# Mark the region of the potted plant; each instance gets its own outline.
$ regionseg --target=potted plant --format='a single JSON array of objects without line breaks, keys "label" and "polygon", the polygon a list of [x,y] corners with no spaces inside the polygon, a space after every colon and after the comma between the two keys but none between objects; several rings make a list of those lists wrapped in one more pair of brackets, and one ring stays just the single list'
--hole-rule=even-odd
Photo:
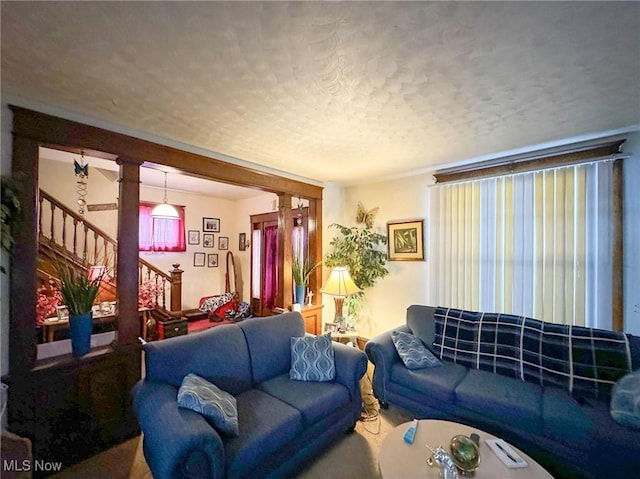
[{"label": "potted plant", "polygon": [[321,263],[312,264],[307,257],[303,261],[299,256],[294,256],[292,266],[292,274],[295,285],[295,303],[304,304],[305,292],[306,287],[308,284],[310,276]]},{"label": "potted plant", "polygon": [[59,261],[55,263],[55,268],[59,281],[58,289],[69,312],[69,328],[71,339],[73,355],[78,357],[87,354],[90,350],[91,336],[93,328],[93,319],[92,308],[97,296],[102,278],[106,271],[91,280],[85,272],[66,262]]},{"label": "potted plant", "polygon": [[349,227],[338,224],[329,225],[338,229],[340,235],[332,239],[330,243],[334,250],[324,259],[324,264],[329,267],[344,266],[348,268],[351,277],[356,285],[363,291],[349,296],[345,301],[348,314],[353,317],[357,315],[362,303],[365,289],[373,286],[378,279],[386,276],[389,272],[385,266],[387,258],[386,252],[380,249],[380,245],[387,245],[387,236],[373,231],[373,223],[377,208],[367,211],[360,202],[358,205],[357,226]]},{"label": "potted plant", "polygon": [[[18,195],[18,191],[16,181],[10,177],[2,176],[1,181],[1,249],[9,253],[11,250],[15,241],[13,235],[14,230],[22,216],[22,211]],[[0,266],[0,272],[6,273],[4,266]]]}]

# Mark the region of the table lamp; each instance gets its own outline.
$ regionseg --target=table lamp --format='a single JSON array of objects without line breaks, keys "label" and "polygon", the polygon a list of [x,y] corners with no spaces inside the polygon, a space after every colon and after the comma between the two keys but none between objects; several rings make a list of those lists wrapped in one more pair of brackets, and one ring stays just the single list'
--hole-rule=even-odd
[{"label": "table lamp", "polygon": [[346,267],[339,266],[333,268],[321,292],[334,296],[335,306],[335,315],[334,322],[337,324],[341,324],[344,328],[342,311],[344,300],[345,298],[352,294],[360,292],[361,290],[353,281]]}]

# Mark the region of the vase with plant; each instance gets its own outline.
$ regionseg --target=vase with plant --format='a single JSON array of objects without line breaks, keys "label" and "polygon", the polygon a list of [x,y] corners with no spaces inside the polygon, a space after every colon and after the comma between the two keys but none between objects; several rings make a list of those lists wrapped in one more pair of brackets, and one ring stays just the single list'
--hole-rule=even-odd
[{"label": "vase with plant", "polygon": [[307,257],[303,261],[299,256],[294,256],[292,266],[292,274],[295,287],[295,303],[304,304],[305,293],[306,287],[308,284],[310,276],[321,263],[311,263]]},{"label": "vase with plant", "polygon": [[69,327],[73,356],[82,356],[90,351],[91,336],[93,328],[93,321],[92,308],[97,296],[102,278],[106,271],[91,279],[82,269],[64,261],[54,263],[59,282],[58,287],[63,300],[69,311]]},{"label": "vase with plant", "polygon": [[381,247],[387,244],[387,236],[374,231],[373,226],[377,208],[368,211],[358,202],[358,212],[356,218],[357,226],[349,227],[338,224],[329,225],[339,230],[340,235],[331,240],[330,244],[333,248],[332,252],[325,257],[324,264],[329,267],[342,266],[347,267],[353,281],[362,291],[351,295],[346,298],[345,303],[349,316],[356,317],[361,307],[364,294],[364,290],[373,286],[377,280],[385,276],[390,272],[386,269],[387,254]]}]

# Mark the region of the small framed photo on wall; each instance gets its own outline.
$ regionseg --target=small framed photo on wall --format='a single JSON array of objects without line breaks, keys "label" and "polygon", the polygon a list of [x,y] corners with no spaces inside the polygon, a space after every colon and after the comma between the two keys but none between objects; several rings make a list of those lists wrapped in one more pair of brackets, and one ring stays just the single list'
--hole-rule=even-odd
[{"label": "small framed photo on wall", "polygon": [[199,245],[200,241],[200,231],[196,230],[188,230],[188,244],[191,245]]},{"label": "small framed photo on wall", "polygon": [[419,220],[414,220],[391,222],[387,222],[388,238],[388,257],[389,261],[425,261],[424,248],[424,235],[423,228],[424,220]]},{"label": "small framed photo on wall", "polygon": [[218,267],[218,254],[208,254],[207,265],[209,267]]},{"label": "small framed photo on wall", "polygon": [[195,253],[194,254],[194,261],[193,266],[196,267],[204,267],[205,265],[206,256],[204,252],[197,252]]},{"label": "small framed photo on wall", "polygon": [[228,237],[219,237],[218,240],[218,249],[223,250],[228,250]]},{"label": "small framed photo on wall", "polygon": [[245,251],[246,249],[246,233],[239,233],[239,251]]},{"label": "small framed photo on wall", "polygon": [[214,218],[204,217],[203,220],[203,231],[206,232],[212,232],[216,233],[216,232],[220,233],[220,221],[218,218]]},{"label": "small framed photo on wall", "polygon": [[213,248],[214,246],[214,234],[210,233],[203,233],[203,247],[206,248]]}]

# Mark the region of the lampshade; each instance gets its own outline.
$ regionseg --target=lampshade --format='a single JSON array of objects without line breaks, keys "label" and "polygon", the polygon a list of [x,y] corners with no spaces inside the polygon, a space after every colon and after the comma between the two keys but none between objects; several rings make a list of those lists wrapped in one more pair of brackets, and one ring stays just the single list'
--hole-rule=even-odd
[{"label": "lampshade", "polygon": [[151,215],[153,218],[172,219],[179,219],[179,215],[176,209],[171,205],[167,203],[162,203],[157,205],[156,205],[152,211]]},{"label": "lampshade", "polygon": [[180,216],[176,208],[169,204],[167,200],[167,172],[163,172],[165,173],[164,196],[164,200],[162,204],[155,206],[151,213],[152,218],[169,219],[179,219]]},{"label": "lampshade", "polygon": [[321,291],[323,293],[340,297],[346,297],[350,295],[362,291],[353,281],[346,267],[334,267],[332,270],[328,279]]}]

